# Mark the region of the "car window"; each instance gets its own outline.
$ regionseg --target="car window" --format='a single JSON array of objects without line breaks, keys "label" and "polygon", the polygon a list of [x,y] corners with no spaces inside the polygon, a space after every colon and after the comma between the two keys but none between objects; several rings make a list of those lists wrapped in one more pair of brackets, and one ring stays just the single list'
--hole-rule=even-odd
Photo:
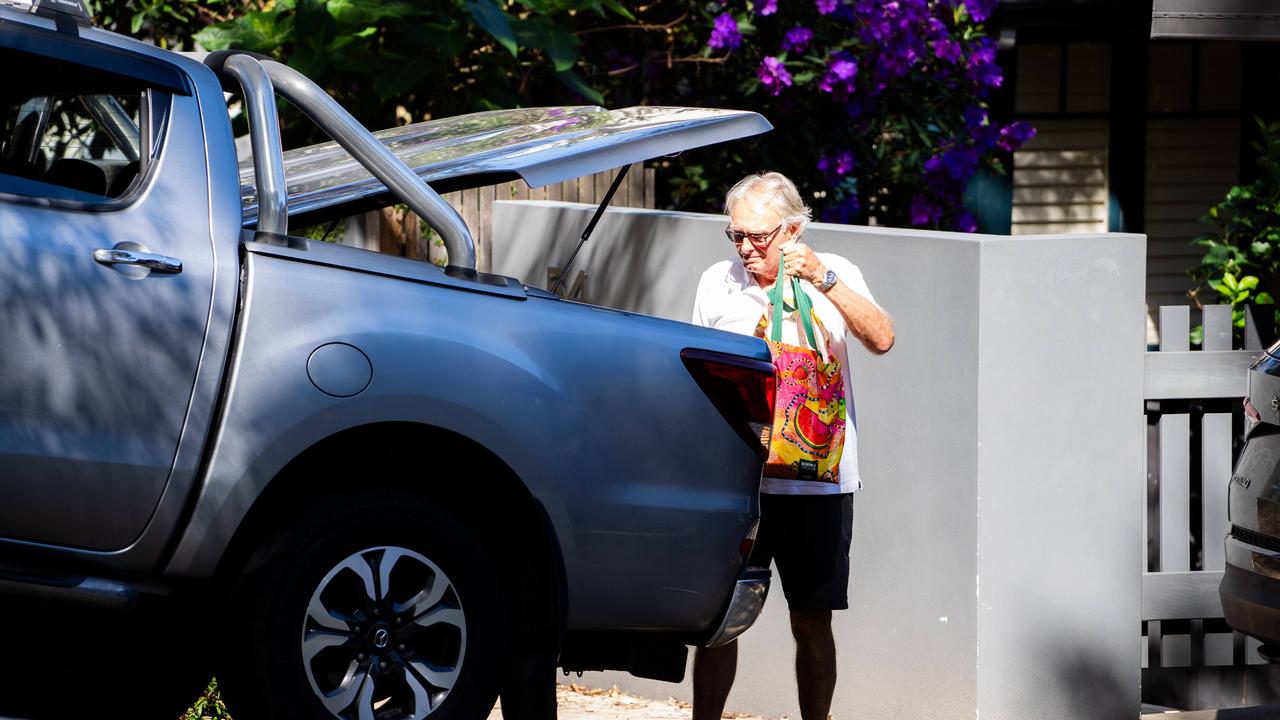
[{"label": "car window", "polygon": [[[151,89],[131,79],[100,70],[81,69],[65,61],[29,56],[23,59],[35,65],[22,79],[0,90],[0,193],[101,204],[127,196],[143,183],[148,167],[157,155],[168,95]],[[12,50],[0,49],[0,66],[8,64],[5,55],[24,55]]]}]

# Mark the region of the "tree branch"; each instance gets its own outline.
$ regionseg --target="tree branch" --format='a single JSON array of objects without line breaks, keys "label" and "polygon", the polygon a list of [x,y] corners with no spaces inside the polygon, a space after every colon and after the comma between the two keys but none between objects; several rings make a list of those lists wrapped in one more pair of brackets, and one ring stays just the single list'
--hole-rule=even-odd
[{"label": "tree branch", "polygon": [[688,18],[688,11],[685,11],[680,17],[668,23],[662,24],[636,23],[616,25],[598,28],[592,28],[576,31],[574,35],[581,36],[593,33],[620,30],[632,30],[651,31],[666,30],[674,27],[678,25]]}]

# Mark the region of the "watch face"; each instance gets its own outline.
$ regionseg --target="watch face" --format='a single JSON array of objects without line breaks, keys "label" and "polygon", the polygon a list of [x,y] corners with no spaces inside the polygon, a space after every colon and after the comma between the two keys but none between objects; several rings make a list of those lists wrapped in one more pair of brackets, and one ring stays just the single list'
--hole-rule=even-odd
[{"label": "watch face", "polygon": [[833,270],[828,270],[824,278],[825,284],[828,288],[832,286],[837,282],[837,277]]}]

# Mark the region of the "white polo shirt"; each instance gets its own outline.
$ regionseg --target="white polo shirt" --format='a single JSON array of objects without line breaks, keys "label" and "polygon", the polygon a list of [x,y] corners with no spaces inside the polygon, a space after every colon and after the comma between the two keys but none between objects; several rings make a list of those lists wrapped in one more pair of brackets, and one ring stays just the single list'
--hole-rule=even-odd
[{"label": "white polo shirt", "polygon": [[[846,433],[839,469],[840,483],[763,478],[761,492],[768,494],[812,495],[850,493],[862,488],[857,461],[856,413],[848,357],[848,343],[858,341],[851,337],[838,310],[825,295],[807,282],[801,282],[802,289],[811,300],[814,311],[831,336],[830,353],[841,365],[847,409]],[[698,325],[752,336],[769,303],[766,292],[744,268],[739,257],[713,264],[700,278],[694,303],[692,322]],[[874,300],[858,267],[842,257],[827,253],[815,253],[822,264],[834,272],[845,285],[874,304]],[[782,342],[801,346],[796,318],[793,312],[783,320]]]}]

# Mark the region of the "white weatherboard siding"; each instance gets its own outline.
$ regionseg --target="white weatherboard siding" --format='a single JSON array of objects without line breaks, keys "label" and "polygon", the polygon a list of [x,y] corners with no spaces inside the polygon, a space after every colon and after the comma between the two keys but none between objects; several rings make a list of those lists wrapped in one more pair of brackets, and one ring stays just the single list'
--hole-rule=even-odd
[{"label": "white weatherboard siding", "polygon": [[1035,122],[1038,134],[1014,154],[1012,229],[1014,235],[1106,232],[1108,224],[1107,189],[1108,128],[1105,119],[1045,120]]},{"label": "white weatherboard siding", "polygon": [[[1148,122],[1146,155],[1145,230],[1148,236],[1148,269],[1147,304],[1153,310],[1162,305],[1182,305],[1188,302],[1187,293],[1192,284],[1185,271],[1194,266],[1205,253],[1202,247],[1190,244],[1193,238],[1212,228],[1198,221],[1239,180],[1240,126],[1236,118],[1189,118],[1185,119],[1153,119]],[[1213,297],[1201,301],[1215,302]]]}]

